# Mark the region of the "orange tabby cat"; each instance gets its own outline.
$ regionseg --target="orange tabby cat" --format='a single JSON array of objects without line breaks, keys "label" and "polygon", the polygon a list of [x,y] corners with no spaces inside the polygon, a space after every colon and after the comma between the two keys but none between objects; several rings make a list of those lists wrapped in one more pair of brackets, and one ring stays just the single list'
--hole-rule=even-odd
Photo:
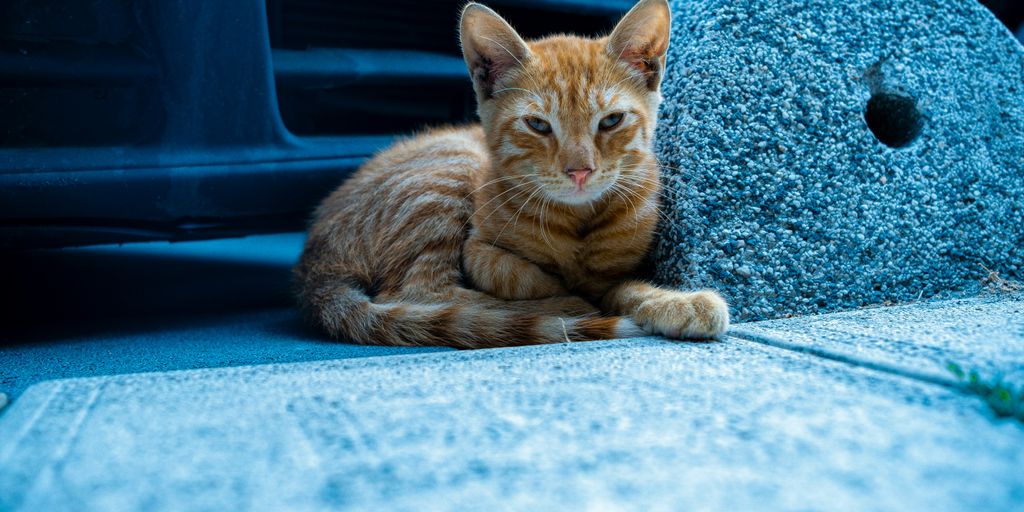
[{"label": "orange tabby cat", "polygon": [[300,301],[312,320],[333,337],[363,344],[438,345],[471,348],[628,337],[651,333],[677,338],[711,339],[728,327],[728,307],[714,291],[683,292],[663,289],[629,278],[648,250],[658,218],[659,174],[652,146],[660,97],[659,88],[669,40],[670,14],[666,0],[641,0],[606,38],[592,39],[562,35],[526,42],[491,9],[471,2],[462,12],[460,33],[464,56],[475,86],[481,125],[431,130],[394,145],[371,160],[319,206],[296,274]]}]

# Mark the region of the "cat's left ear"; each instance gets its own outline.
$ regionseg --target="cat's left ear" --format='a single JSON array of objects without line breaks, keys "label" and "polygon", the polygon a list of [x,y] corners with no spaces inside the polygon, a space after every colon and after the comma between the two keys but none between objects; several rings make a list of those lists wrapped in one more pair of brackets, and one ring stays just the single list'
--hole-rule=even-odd
[{"label": "cat's left ear", "polygon": [[460,37],[464,58],[480,100],[491,98],[494,90],[507,82],[509,77],[529,59],[531,54],[525,42],[509,24],[490,8],[477,3],[470,3],[463,10],[460,21]]},{"label": "cat's left ear", "polygon": [[642,74],[649,90],[657,90],[660,84],[670,37],[671,17],[669,6],[666,0],[640,0],[620,21],[609,37],[607,49],[610,55],[625,62]]}]

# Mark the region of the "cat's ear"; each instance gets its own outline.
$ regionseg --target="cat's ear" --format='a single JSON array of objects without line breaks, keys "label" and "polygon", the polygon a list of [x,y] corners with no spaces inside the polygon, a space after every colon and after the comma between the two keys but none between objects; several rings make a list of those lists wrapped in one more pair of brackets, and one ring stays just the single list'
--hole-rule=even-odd
[{"label": "cat's ear", "polygon": [[619,22],[609,37],[607,50],[610,55],[625,62],[642,74],[649,89],[654,91],[659,87],[666,54],[669,44],[671,21],[670,9],[666,0],[640,0]]},{"label": "cat's ear", "polygon": [[530,52],[525,42],[508,23],[488,7],[475,3],[470,3],[463,9],[460,22],[460,36],[463,55],[478,95],[482,99],[490,98],[494,90],[506,80],[510,72],[522,66],[530,57]]}]

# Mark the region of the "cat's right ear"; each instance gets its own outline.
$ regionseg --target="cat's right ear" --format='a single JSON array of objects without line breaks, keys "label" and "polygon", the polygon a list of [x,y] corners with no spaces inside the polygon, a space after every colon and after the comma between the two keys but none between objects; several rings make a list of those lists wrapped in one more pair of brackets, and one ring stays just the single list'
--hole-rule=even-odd
[{"label": "cat's right ear", "polygon": [[524,65],[530,57],[530,52],[525,42],[511,26],[495,12],[489,8],[477,3],[470,3],[463,9],[460,22],[460,37],[463,55],[472,79],[478,96],[481,100],[491,98],[494,91],[508,80],[510,73]]},{"label": "cat's right ear", "polygon": [[621,60],[637,71],[640,77],[644,77],[648,88],[653,91],[659,88],[671,31],[671,13],[667,0],[640,0],[619,22],[609,37],[607,49],[610,55]]}]

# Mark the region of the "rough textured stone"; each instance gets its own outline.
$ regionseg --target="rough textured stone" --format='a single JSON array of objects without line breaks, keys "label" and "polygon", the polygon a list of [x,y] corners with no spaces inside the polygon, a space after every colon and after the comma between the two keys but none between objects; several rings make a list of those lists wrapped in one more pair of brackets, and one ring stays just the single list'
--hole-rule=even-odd
[{"label": "rough textured stone", "polygon": [[787,510],[1009,510],[1024,500],[1024,424],[992,419],[982,402],[932,385],[736,339],[709,345],[642,339],[634,340],[118,376],[48,382],[31,387],[0,419],[0,510],[151,510],[494,509]]},{"label": "rough textured stone", "polygon": [[975,0],[676,0],[658,149],[666,168],[668,219],[656,254],[658,279],[682,287],[719,287],[732,302],[739,320],[763,319],[791,313],[814,313],[893,301],[905,301],[967,288],[985,274],[981,263],[1009,277],[1021,277],[1024,264],[1024,50],[1011,34]]},{"label": "rough textured stone", "polygon": [[873,308],[837,313],[749,323],[735,326],[732,333],[744,338],[762,341],[778,346],[815,352],[860,364],[881,365],[899,373],[953,381],[957,379],[947,368],[948,363],[955,363],[965,371],[976,370],[985,379],[1002,378],[1013,383],[1024,384],[1024,294],[990,294],[974,298],[928,302],[902,306]]}]

